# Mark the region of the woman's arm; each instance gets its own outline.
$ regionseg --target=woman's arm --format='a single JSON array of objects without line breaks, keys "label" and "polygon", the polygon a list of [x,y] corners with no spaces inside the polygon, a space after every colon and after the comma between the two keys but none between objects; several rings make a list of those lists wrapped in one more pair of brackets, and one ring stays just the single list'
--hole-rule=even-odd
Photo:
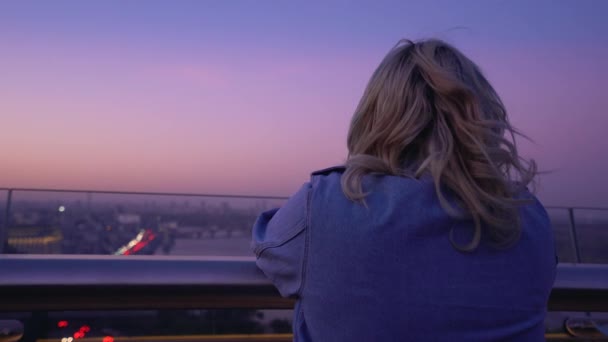
[{"label": "woman's arm", "polygon": [[274,284],[283,297],[299,295],[302,279],[305,256],[306,232],[308,221],[308,204],[311,187],[310,183],[306,183],[287,201],[283,207],[267,211],[261,214],[254,225],[252,233],[252,247],[257,259],[256,264]]}]

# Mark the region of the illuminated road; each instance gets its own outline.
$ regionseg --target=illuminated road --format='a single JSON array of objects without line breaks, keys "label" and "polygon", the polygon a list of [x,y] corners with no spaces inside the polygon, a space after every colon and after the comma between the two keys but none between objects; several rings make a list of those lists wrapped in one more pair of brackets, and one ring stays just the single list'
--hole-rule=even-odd
[{"label": "illuminated road", "polygon": [[[164,336],[150,336],[128,337],[115,337],[112,342],[184,342],[188,341],[221,342],[261,342],[265,341],[278,342],[285,342],[292,341],[292,334],[274,334],[238,335],[234,335],[186,335]],[[104,337],[84,337],[86,338],[73,339],[74,342],[104,342]],[[61,342],[61,339],[38,339],[37,342]]]},{"label": "illuminated road", "polygon": [[[165,336],[151,336],[129,337],[118,337],[114,338],[113,342],[183,342],[189,341],[216,342],[261,342],[265,341],[276,342],[291,342],[293,337],[291,334],[258,334],[256,335],[218,335],[214,336],[202,335],[187,335]],[[545,335],[546,340],[555,341],[567,341],[576,339],[565,333],[550,333]],[[101,336],[94,338],[81,338],[73,341],[84,342],[105,342]],[[37,342],[60,342],[62,339],[38,339]],[[608,341],[608,338],[594,338],[593,341]]]}]

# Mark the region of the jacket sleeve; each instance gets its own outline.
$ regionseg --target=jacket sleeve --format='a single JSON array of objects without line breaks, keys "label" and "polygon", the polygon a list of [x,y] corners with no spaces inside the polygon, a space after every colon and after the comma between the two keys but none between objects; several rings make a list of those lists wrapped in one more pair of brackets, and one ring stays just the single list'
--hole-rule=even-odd
[{"label": "jacket sleeve", "polygon": [[256,256],[256,264],[273,283],[283,297],[298,295],[302,284],[305,254],[306,234],[309,196],[311,189],[310,183],[306,183],[280,208],[272,209],[261,214],[254,225],[252,232],[252,248]]}]

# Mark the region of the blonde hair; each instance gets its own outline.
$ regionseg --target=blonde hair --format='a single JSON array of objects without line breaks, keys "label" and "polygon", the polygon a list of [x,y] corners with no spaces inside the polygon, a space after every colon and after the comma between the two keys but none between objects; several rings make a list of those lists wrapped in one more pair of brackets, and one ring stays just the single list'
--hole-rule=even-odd
[{"label": "blonde hair", "polygon": [[[519,206],[526,204],[529,200],[517,199],[518,195],[536,176],[536,165],[533,160],[527,161],[519,156],[514,137],[519,134],[510,124],[502,101],[476,65],[459,51],[443,41],[432,39],[417,42],[401,40],[387,55],[372,75],[352,119],[347,140],[349,153],[346,163],[346,169],[341,181],[344,194],[353,201],[364,201],[366,194],[362,188],[362,177],[370,172],[418,178],[425,174],[432,176],[438,198],[443,208],[452,216],[463,217],[463,213],[474,221],[474,232],[471,241],[464,246],[456,244],[452,230],[449,238],[453,246],[462,251],[472,251],[479,245],[483,229],[497,246],[507,247],[519,239],[521,232],[518,211]],[[450,204],[444,194],[445,189],[455,195],[456,208]]]}]

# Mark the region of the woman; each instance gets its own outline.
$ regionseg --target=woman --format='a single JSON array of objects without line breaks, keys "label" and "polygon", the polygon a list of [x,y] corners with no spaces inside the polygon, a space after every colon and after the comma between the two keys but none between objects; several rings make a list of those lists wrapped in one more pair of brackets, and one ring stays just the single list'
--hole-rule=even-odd
[{"label": "woman", "polygon": [[417,42],[403,41],[390,51],[372,76],[352,119],[347,142],[349,153],[345,165],[314,172],[310,180],[280,208],[263,213],[254,225],[252,243],[258,266],[274,283],[282,295],[297,298],[293,328],[295,341],[543,341],[547,301],[554,280],[556,260],[551,226],[544,208],[527,188],[535,176],[537,166],[520,158],[514,140],[516,132],[507,119],[506,111],[499,97],[475,64],[455,48],[438,39]]}]

